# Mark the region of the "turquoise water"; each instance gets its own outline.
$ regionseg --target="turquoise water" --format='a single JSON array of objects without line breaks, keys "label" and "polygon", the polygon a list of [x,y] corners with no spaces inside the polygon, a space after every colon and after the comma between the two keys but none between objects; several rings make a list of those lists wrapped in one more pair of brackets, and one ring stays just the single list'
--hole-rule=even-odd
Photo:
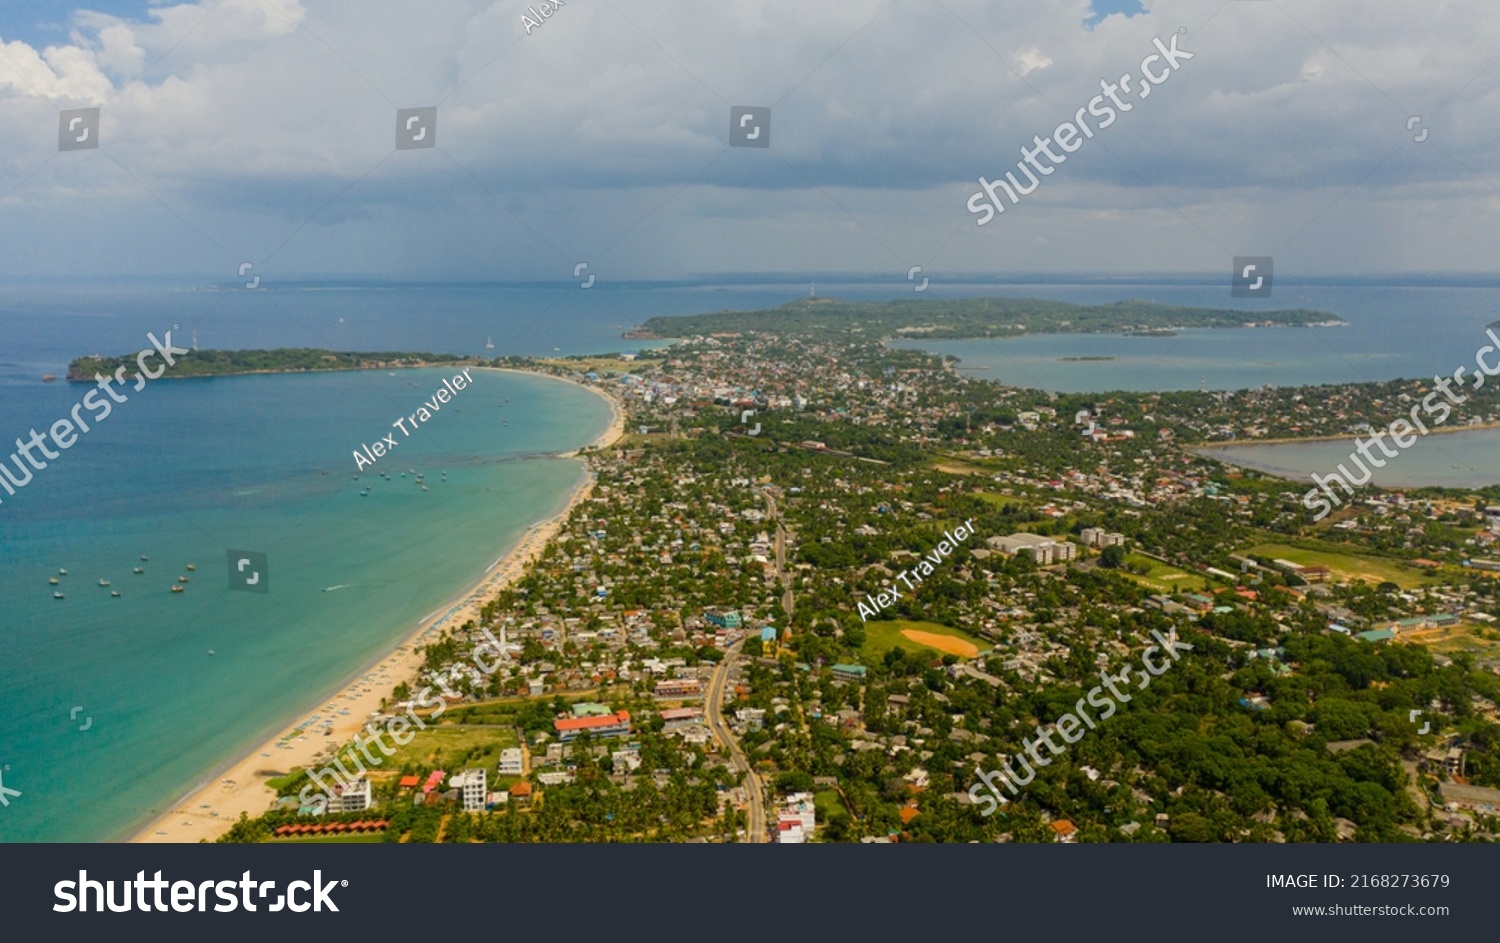
[{"label": "turquoise water", "polygon": [[[352,450],[387,433],[394,419],[412,413],[453,370],[420,370],[156,382],[136,393],[56,460],[0,507],[0,686],[8,709],[0,713],[0,769],[5,787],[23,792],[0,811],[0,840],[102,840],[131,832],[226,760],[258,743],[407,634],[420,619],[467,588],[531,524],[558,511],[585,474],[581,462],[549,456],[587,444],[609,424],[608,404],[588,390],[546,378],[475,370],[470,385],[376,465],[392,482],[365,469],[356,483]],[[22,405],[6,399],[1,433],[11,437],[65,415],[88,389],[80,384],[31,384]],[[267,552],[270,593],[230,592],[227,550]],[[169,592],[179,574],[191,578],[183,594]],[[428,491],[400,472],[425,473]],[[47,583],[61,567],[60,588]]]},{"label": "turquoise water", "polygon": [[[1383,487],[1402,488],[1437,486],[1457,488],[1486,486],[1500,483],[1500,429],[1479,429],[1421,437],[1393,458],[1384,458],[1377,447],[1370,450],[1388,463],[1384,468],[1374,469],[1372,483]],[[1348,457],[1356,446],[1352,439],[1293,443],[1247,444],[1201,450],[1203,454],[1222,461],[1310,484],[1310,474],[1329,475],[1342,463],[1360,475],[1359,469]]]}]

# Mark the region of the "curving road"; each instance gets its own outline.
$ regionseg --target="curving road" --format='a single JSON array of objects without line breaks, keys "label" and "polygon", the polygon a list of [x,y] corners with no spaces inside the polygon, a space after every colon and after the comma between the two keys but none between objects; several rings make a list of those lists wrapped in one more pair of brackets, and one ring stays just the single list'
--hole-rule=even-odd
[{"label": "curving road", "polygon": [[750,843],[763,843],[767,841],[763,783],[755,772],[723,717],[722,708],[725,693],[733,664],[738,658],[745,639],[741,639],[730,646],[711,678],[705,698],[705,716],[711,732],[727,749],[733,766],[744,774],[744,784],[748,797],[748,813],[747,838]]}]

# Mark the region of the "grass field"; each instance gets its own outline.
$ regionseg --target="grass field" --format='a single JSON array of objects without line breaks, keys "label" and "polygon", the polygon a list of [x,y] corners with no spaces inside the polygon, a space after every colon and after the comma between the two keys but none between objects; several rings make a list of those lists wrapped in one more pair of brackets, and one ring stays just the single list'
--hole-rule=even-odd
[{"label": "grass field", "polygon": [[1398,561],[1342,552],[1311,550],[1280,543],[1263,543],[1250,548],[1243,553],[1275,559],[1283,559],[1302,565],[1326,565],[1332,572],[1335,580],[1361,580],[1371,583],[1392,582],[1405,589],[1429,585],[1439,582],[1438,578],[1411,568]]},{"label": "grass field", "polygon": [[843,804],[837,792],[833,790],[825,790],[814,793],[814,802],[819,822],[824,825],[836,817],[847,817],[848,813]]},{"label": "grass field", "polygon": [[[440,767],[454,772],[468,765],[481,765],[492,767],[498,762],[500,749],[517,746],[514,730],[508,726],[459,726],[455,725],[416,730],[414,738],[406,745],[398,745],[388,735],[381,738],[396,749],[394,754],[383,758],[379,770],[390,772],[398,771],[408,763],[424,767]],[[371,745],[371,752],[379,757],[378,747]]]},{"label": "grass field", "polygon": [[978,492],[973,495],[985,503],[998,507],[1004,507],[1010,505],[1024,505],[1028,503],[1027,499],[1019,496],[998,494],[989,492]]},{"label": "grass field", "polygon": [[929,622],[902,620],[869,622],[865,624],[866,640],[860,651],[868,663],[878,662],[891,648],[899,647],[909,652],[936,653],[941,654],[950,652],[968,657],[974,652],[986,650],[989,646],[981,640],[957,629]]},{"label": "grass field", "polygon": [[1427,629],[1402,634],[1403,641],[1422,645],[1433,652],[1451,657],[1457,654],[1466,653],[1481,659],[1491,659],[1500,657],[1500,630],[1485,628],[1470,624],[1463,624],[1455,627]]},{"label": "grass field", "polygon": [[1138,575],[1122,570],[1117,571],[1143,585],[1162,593],[1192,592],[1204,589],[1207,585],[1207,580],[1202,576],[1186,572],[1178,568],[1138,554],[1133,553],[1126,555],[1126,562],[1150,567],[1146,575]]}]

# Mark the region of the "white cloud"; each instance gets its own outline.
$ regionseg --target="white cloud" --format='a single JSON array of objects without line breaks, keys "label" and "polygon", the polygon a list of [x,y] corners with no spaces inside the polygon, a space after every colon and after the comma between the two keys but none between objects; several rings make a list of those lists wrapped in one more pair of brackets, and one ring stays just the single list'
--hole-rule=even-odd
[{"label": "white cloud", "polygon": [[[995,225],[1028,231],[1006,263],[1017,268],[1218,267],[1217,256],[1285,241],[1307,224],[1312,208],[1331,204],[1305,270],[1378,268],[1393,250],[1368,232],[1455,211],[1455,231],[1400,254],[1429,267],[1491,268],[1480,247],[1493,243],[1498,70],[1484,71],[1500,32],[1485,0],[1457,0],[1413,17],[1405,0],[1315,1],[1297,5],[1229,4],[1213,14],[1188,0],[1161,0],[1147,13],[1080,26],[1088,3],[1072,0],[998,7],[984,0],[951,0],[919,9],[882,0],[817,4],[785,0],[714,5],[662,0],[610,5],[569,2],[528,37],[515,0],[206,0],[153,9],[145,22],[80,12],[71,43],[39,50],[13,40],[0,46],[0,159],[0,192],[38,211],[26,223],[42,228],[97,192],[100,227],[124,239],[147,211],[160,227],[164,269],[201,237],[177,218],[237,251],[274,246],[315,210],[329,204],[284,250],[308,269],[343,263],[349,246],[371,247],[373,268],[400,271],[491,238],[525,240],[529,225],[559,243],[610,246],[646,277],[662,269],[893,267],[892,252],[959,268],[992,268],[994,232],[978,233],[963,205],[978,176],[1004,173],[1035,134],[1047,135],[1123,72],[1136,74],[1155,37],[1175,36],[1195,57],[1081,150]],[[104,154],[55,155],[56,110],[87,103],[104,108]],[[729,104],[772,105],[772,152],[724,148]],[[439,151],[392,152],[395,108],[439,104]],[[1422,114],[1429,141],[1415,145],[1404,128],[1407,114]],[[534,267],[535,246],[514,251],[520,276]],[[9,226],[0,251],[29,237]],[[1109,241],[1132,229],[1128,252]],[[411,253],[414,238],[433,252]]]}]

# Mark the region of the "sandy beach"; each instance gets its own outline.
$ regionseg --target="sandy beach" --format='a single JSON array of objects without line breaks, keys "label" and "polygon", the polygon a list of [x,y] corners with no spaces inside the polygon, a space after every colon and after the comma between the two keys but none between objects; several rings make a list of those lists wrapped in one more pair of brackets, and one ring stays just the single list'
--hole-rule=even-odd
[{"label": "sandy beach", "polygon": [[[483,604],[522,574],[528,565],[556,535],[576,506],[590,496],[594,484],[592,474],[572,494],[566,506],[559,514],[529,527],[515,546],[492,564],[474,586],[422,619],[408,637],[345,684],[310,703],[295,722],[214,774],[128,840],[138,843],[196,842],[215,839],[228,831],[244,812],[256,817],[269,809],[277,797],[266,781],[300,767],[310,766],[327,751],[345,743],[359,731],[397,684],[414,678],[423,661],[415,649],[450,626],[478,619]],[[625,414],[618,400],[596,387],[579,384],[610,402],[611,424],[590,446],[606,447],[619,439],[625,430]],[[331,723],[332,735],[323,735],[324,723]],[[539,376],[551,376],[530,371],[507,371]],[[560,382],[574,382],[554,376]]]}]

